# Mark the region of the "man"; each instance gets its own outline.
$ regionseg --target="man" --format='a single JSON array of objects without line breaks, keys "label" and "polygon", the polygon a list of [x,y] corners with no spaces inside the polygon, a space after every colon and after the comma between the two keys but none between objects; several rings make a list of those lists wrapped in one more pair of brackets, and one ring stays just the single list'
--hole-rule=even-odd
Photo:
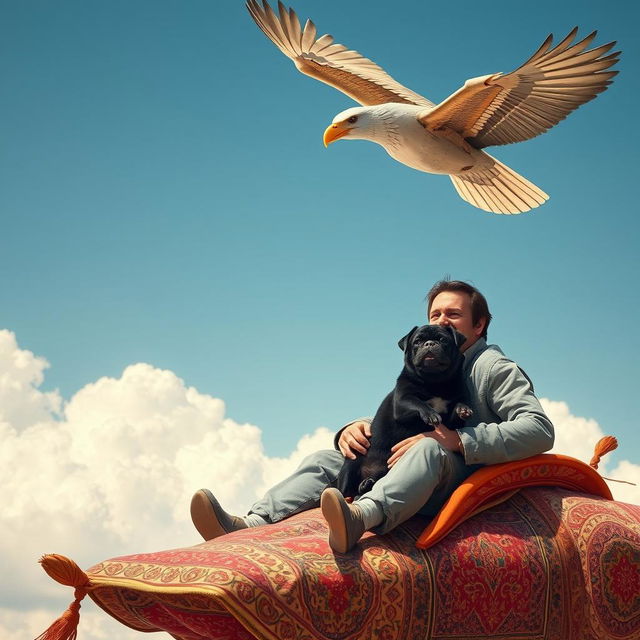
[{"label": "man", "polygon": [[335,437],[336,450],[319,451],[306,458],[296,472],[268,491],[264,498],[253,505],[246,517],[228,515],[208,489],[199,490],[193,497],[191,505],[192,520],[200,534],[207,540],[241,528],[273,523],[304,510],[320,506],[329,526],[329,544],[335,551],[346,552],[355,546],[364,532],[370,530],[380,534],[387,532],[417,513],[434,516],[458,485],[480,466],[521,459],[544,452],[553,446],[554,434],[553,426],[535,397],[531,381],[515,363],[507,359],[498,346],[486,344],[487,331],[491,317],[484,295],[466,282],[444,280],[435,284],[428,294],[428,319],[431,324],[452,325],[467,338],[461,347],[465,360],[463,369],[473,415],[461,429],[450,430],[443,425],[397,443],[388,461],[389,472],[375,484],[371,490],[349,505],[333,486],[346,456],[351,459],[366,452],[370,435],[370,419],[357,420],[343,427]]}]

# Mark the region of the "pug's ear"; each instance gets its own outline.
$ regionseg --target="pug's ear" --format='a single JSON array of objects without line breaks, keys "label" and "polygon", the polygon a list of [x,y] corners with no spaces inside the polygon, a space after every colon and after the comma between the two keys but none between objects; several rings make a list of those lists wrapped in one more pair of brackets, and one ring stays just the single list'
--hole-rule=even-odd
[{"label": "pug's ear", "polygon": [[452,326],[449,326],[453,336],[455,345],[460,348],[466,341],[467,337],[458,331]]},{"label": "pug's ear", "polygon": [[416,325],[409,333],[399,340],[398,345],[400,349],[404,352],[406,352],[407,345],[409,344],[413,336],[418,328]]}]

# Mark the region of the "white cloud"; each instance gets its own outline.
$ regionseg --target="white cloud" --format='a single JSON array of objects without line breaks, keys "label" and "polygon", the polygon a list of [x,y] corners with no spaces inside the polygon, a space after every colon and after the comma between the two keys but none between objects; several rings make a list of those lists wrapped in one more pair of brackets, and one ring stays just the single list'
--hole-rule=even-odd
[{"label": "white cloud", "polygon": [[[556,437],[552,452],[567,455],[589,463],[593,455],[596,443],[605,435],[616,435],[614,434],[604,434],[596,421],[589,419],[572,415],[567,403],[541,398],[541,404],[554,425]],[[609,472],[609,463],[606,456],[601,459],[597,470],[605,477],[635,483],[636,487],[622,482],[607,481],[615,500],[636,504],[640,504],[640,466],[629,461],[623,460],[613,470]]]},{"label": "white cloud", "polygon": [[[616,500],[633,504],[640,504],[640,465],[634,464],[623,459],[616,467],[606,474],[611,478],[627,482],[625,483],[612,482],[608,483],[611,489],[613,495]],[[633,483],[636,485],[634,486],[626,483]]]},{"label": "white cloud", "polygon": [[[323,427],[302,438],[288,457],[270,458],[264,454],[259,427],[238,423],[225,416],[224,402],[195,390],[174,374],[142,363],[127,367],[119,378],[102,378],[78,391],[66,404],[57,392],[41,392],[47,361],[19,347],[13,332],[0,331],[0,482],[4,503],[0,515],[0,562],[12,581],[0,584],[0,637],[8,640],[35,637],[65,609],[72,597],[71,590],[56,584],[46,576],[36,561],[43,553],[64,553],[84,568],[111,556],[197,544],[200,540],[189,521],[188,506],[191,494],[200,487],[210,487],[229,511],[243,513],[262,492],[290,473],[309,452],[332,446],[332,433]],[[595,421],[573,416],[564,402],[542,401],[558,429],[556,450],[588,461],[601,432]],[[82,610],[81,631],[84,640],[101,640],[116,636],[124,640],[141,636],[121,626],[85,600]],[[640,482],[640,466],[623,460],[610,475]],[[622,485],[612,488],[619,499],[640,504],[639,488]]]},{"label": "white cloud", "polygon": [[[27,612],[23,611],[0,608],[0,639],[5,640],[30,640],[39,636],[60,614],[63,610],[51,610],[40,608],[33,608]],[[141,640],[147,636],[125,626],[108,616],[93,603],[89,598],[85,598],[82,602],[78,637],[84,640]],[[162,633],[153,636],[154,640],[172,640],[168,634]]]},{"label": "white cloud", "polygon": [[[285,458],[268,458],[263,451],[260,428],[226,419],[224,402],[189,387],[173,373],[142,364],[128,366],[119,378],[103,378],[82,388],[65,405],[57,393],[44,393],[40,389],[48,362],[19,347],[13,334],[5,330],[0,333],[0,484],[3,494],[3,508],[0,514],[0,556],[5,573],[12,576],[11,584],[0,585],[0,599],[6,608],[0,611],[0,638],[34,637],[64,609],[71,598],[71,591],[49,580],[36,562],[43,553],[55,552],[70,556],[84,568],[110,556],[197,544],[200,540],[188,517],[190,495],[199,487],[210,487],[230,511],[244,513],[265,487],[280,480],[311,450],[331,445],[332,434],[324,428],[301,439],[292,455]],[[83,604],[82,634],[88,640],[111,637],[100,620],[105,614],[86,615]]]},{"label": "white cloud", "polygon": [[545,411],[555,426],[555,442],[552,452],[572,456],[588,463],[593,455],[596,442],[604,435],[596,421],[589,419],[572,415],[568,406],[565,402],[554,401],[542,398],[541,403]]},{"label": "white cloud", "polygon": [[0,421],[5,420],[19,431],[30,425],[42,420],[47,420],[60,410],[61,399],[58,393],[43,393],[36,389],[43,382],[45,369],[49,367],[49,363],[43,358],[36,357],[32,352],[18,348],[14,333],[0,329]]}]

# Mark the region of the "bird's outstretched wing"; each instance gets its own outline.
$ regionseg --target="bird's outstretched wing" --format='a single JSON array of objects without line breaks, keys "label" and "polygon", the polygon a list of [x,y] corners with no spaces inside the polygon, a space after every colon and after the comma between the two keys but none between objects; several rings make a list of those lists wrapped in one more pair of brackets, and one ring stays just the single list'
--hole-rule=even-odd
[{"label": "bird's outstretched wing", "polygon": [[415,104],[433,107],[433,103],[398,83],[380,67],[357,52],[335,43],[332,36],[327,34],[317,38],[316,26],[308,19],[303,29],[294,10],[287,10],[282,3],[278,2],[278,16],[265,0],[260,5],[257,0],[247,0],[247,7],[253,19],[269,39],[287,56],[293,60],[299,71],[334,87],[365,106],[390,102]]},{"label": "bird's outstretched wing", "polygon": [[463,87],[430,111],[420,114],[419,119],[428,129],[453,129],[477,148],[523,141],[544,133],[581,105],[591,100],[607,88],[618,71],[606,71],[618,61],[620,52],[604,55],[615,45],[615,41],[586,51],[596,35],[596,31],[574,44],[577,27],[552,49],[553,35],[549,36],[529,60],[510,74],[495,74],[468,80]]}]

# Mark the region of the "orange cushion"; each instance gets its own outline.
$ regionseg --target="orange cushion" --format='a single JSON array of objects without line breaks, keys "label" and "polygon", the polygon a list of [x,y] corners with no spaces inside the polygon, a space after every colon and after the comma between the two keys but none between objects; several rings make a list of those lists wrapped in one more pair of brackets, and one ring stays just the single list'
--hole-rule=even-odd
[{"label": "orange cushion", "polygon": [[425,550],[440,540],[459,524],[479,512],[506,500],[521,488],[535,486],[557,486],[602,497],[609,500],[613,498],[608,486],[597,471],[583,462],[572,457],[556,454],[541,454],[526,459],[487,466],[475,472],[459,486],[417,540],[416,545]]}]

